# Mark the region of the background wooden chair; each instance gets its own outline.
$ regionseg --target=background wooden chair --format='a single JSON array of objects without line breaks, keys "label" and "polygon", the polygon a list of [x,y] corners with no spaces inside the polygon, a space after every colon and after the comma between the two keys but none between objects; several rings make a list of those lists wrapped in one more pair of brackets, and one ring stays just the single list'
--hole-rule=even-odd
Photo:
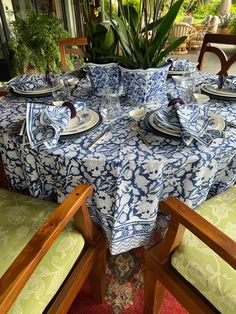
[{"label": "background wooden chair", "polygon": [[[234,313],[236,306],[236,241],[236,185],[205,202],[193,211],[193,210],[175,198],[170,197],[160,203],[160,210],[171,215],[171,219],[169,227],[165,237],[160,243],[146,250],[145,255],[144,292],[145,313],[158,313],[162,301],[165,288],[169,290],[190,313]],[[191,231],[185,231],[185,227]]]},{"label": "background wooden chair", "polygon": [[194,24],[194,17],[192,16],[187,16],[180,22],[184,23],[191,24],[189,25]]},{"label": "background wooden chair", "polygon": [[[70,307],[75,297],[87,278],[89,277],[94,298],[97,303],[102,303],[104,292],[106,257],[106,242],[102,233],[94,228],[89,216],[86,201],[92,194],[92,187],[87,184],[80,184],[66,199],[60,206],[48,201],[44,201],[0,188],[0,204],[1,220],[0,227],[2,231],[0,245],[1,274],[3,274],[0,280],[0,313],[6,313],[16,307],[24,313],[41,313],[45,311],[49,313],[66,313]],[[1,164],[1,184],[6,188],[7,182],[3,174]],[[34,235],[34,229],[35,224],[40,227]],[[12,264],[8,267],[9,259],[12,259]],[[13,232],[18,238],[13,240]],[[74,223],[70,220],[74,217]],[[40,226],[41,221],[45,222]],[[19,253],[18,257],[15,250]],[[12,219],[14,223],[11,225]]]},{"label": "background wooden chair", "polygon": [[180,22],[182,23],[175,23],[172,28],[170,33],[170,37],[175,37],[173,38],[177,39],[183,36],[187,36],[186,40],[181,45],[177,47],[174,51],[175,54],[187,54],[188,52],[188,44],[191,40],[192,36],[195,34],[196,30],[190,24]]},{"label": "background wooden chair", "polygon": [[216,33],[219,25],[220,24],[220,20],[218,16],[212,16],[207,27],[207,33]]},{"label": "background wooden chair", "polygon": [[218,57],[220,62],[221,68],[219,72],[217,74],[221,73],[225,75],[228,75],[228,71],[231,66],[236,60],[236,53],[234,50],[234,54],[229,57],[228,58],[226,54],[221,48],[213,46],[211,46],[217,44],[236,45],[236,35],[219,34],[215,33],[217,34],[205,34],[203,42],[198,59],[198,70],[202,70],[204,62],[204,57],[206,52],[210,52],[216,54]]},{"label": "background wooden chair", "polygon": [[[82,58],[86,57],[85,56],[84,47],[89,44],[88,43],[87,38],[81,38],[77,37],[79,38],[63,38],[59,40],[59,46],[61,61],[61,65],[63,73],[68,71],[66,59],[66,55],[69,54],[75,54]],[[74,46],[79,46],[76,48],[72,46]]]}]

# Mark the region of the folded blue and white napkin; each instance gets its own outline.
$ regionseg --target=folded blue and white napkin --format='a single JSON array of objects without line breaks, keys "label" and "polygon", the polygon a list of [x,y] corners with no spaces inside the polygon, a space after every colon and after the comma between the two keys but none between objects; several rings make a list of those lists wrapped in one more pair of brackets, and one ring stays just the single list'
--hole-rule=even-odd
[{"label": "folded blue and white napkin", "polygon": [[37,75],[31,75],[23,74],[25,75],[20,75],[14,78],[7,82],[7,85],[13,88],[20,90],[27,91],[43,88],[48,87],[48,82],[46,82],[45,77],[45,76],[41,74]]},{"label": "folded blue and white napkin", "polygon": [[198,63],[195,63],[188,60],[183,59],[173,60],[171,59],[172,64],[170,70],[173,71],[191,71],[196,70]]},{"label": "folded blue and white napkin", "polygon": [[203,112],[199,107],[194,104],[182,105],[178,104],[171,106],[155,112],[155,122],[158,124],[175,131],[181,134],[181,137],[184,143],[188,146],[195,140],[203,144],[208,146],[212,143],[213,139],[219,137],[223,137],[223,132],[221,131],[215,130],[208,128],[212,122],[208,115],[207,109]]},{"label": "folded blue and white napkin", "polygon": [[217,89],[223,89],[227,91],[236,92],[236,76],[230,75],[231,76],[218,75],[214,75],[216,76],[210,77],[205,79],[204,83],[207,83],[213,86]]},{"label": "folded blue and white napkin", "polygon": [[44,144],[47,148],[51,148],[55,147],[58,141],[60,136],[65,129],[68,125],[71,117],[71,111],[68,107],[62,106],[54,106],[46,105],[42,107],[42,104],[32,103],[27,103],[26,124],[26,129],[30,145],[34,148],[42,144]]}]

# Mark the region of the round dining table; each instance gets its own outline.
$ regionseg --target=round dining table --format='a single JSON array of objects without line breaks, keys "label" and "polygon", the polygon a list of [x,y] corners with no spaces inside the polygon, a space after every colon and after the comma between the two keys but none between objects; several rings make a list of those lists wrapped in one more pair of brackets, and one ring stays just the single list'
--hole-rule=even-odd
[{"label": "round dining table", "polygon": [[[133,120],[128,113],[132,110],[144,108],[149,112],[166,107],[169,101],[167,95],[171,94],[174,98],[182,95],[183,89],[180,84],[169,77],[157,103],[146,105],[134,104],[126,101],[125,96],[121,96],[121,113],[116,120],[108,124],[103,121],[95,128],[91,132],[60,137],[55,147],[48,148],[44,145],[31,147],[26,134],[20,135],[22,124],[26,116],[27,104],[40,102],[42,109],[53,101],[52,96],[35,98],[11,93],[0,101],[0,149],[6,174],[10,183],[11,188],[17,191],[27,193],[40,198],[50,198],[60,203],[81,182],[93,184],[94,192],[93,196],[89,203],[89,209],[93,221],[102,227],[107,237],[110,253],[114,255],[148,244],[156,232],[160,232],[166,229],[169,221],[169,217],[159,212],[158,205],[161,200],[169,196],[177,197],[194,209],[208,198],[221,192],[234,184],[236,179],[236,128],[227,124],[223,132],[223,136],[214,138],[209,146],[193,140],[187,147],[181,137],[172,137],[167,134],[154,133],[149,130],[140,122],[141,131],[148,143],[144,142],[138,131],[132,127]],[[236,122],[236,99],[217,97],[212,96],[207,102],[196,104],[203,110],[207,110],[229,122]],[[86,103],[86,107],[100,113],[101,107],[101,97],[95,96],[87,79],[82,79],[71,96],[72,101],[80,101]],[[217,76],[197,71],[195,80],[198,84],[217,79]],[[89,144],[97,138],[93,145]],[[223,209],[220,214],[224,215]]]}]

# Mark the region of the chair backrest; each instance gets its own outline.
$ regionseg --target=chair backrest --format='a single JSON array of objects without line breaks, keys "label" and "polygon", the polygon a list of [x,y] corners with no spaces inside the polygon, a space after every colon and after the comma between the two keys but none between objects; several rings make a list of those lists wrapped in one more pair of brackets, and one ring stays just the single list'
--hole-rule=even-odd
[{"label": "chair backrest", "polygon": [[195,30],[192,26],[187,23],[186,23],[180,22],[182,23],[175,23],[172,28],[171,31],[170,35],[176,38],[177,38],[184,36],[189,36],[189,35],[194,33],[195,31]]},{"label": "chair backrest", "polygon": [[212,15],[208,15],[204,18],[203,23],[206,27],[207,26],[210,24],[210,20],[212,19]]},{"label": "chair backrest", "polygon": [[[58,206],[48,201],[37,200],[29,196],[23,195],[2,189],[1,186],[7,187],[6,177],[0,154],[0,188],[1,200],[5,198],[0,207],[1,213],[6,213],[15,210],[17,214],[19,208],[23,209],[23,221],[19,220],[14,226],[8,218],[0,224],[7,236],[7,241],[0,241],[1,260],[4,253],[4,266],[1,263],[0,294],[0,313],[7,313],[33,272],[37,270],[37,266],[42,261],[40,268],[50,270],[49,274],[44,275],[45,280],[36,274],[33,280],[33,288],[31,288],[32,282],[23,294],[29,297],[21,297],[15,306],[20,311],[30,313],[39,313],[48,304],[45,313],[67,313],[78,292],[88,277],[90,278],[92,292],[95,303],[102,303],[105,289],[106,249],[106,241],[103,233],[94,226],[89,215],[86,199],[92,196],[92,186],[87,184],[81,184]],[[27,230],[27,234],[20,242],[15,229],[20,230],[22,225]],[[65,243],[72,245],[74,240],[77,246],[73,253],[64,249]],[[67,223],[71,223],[71,218],[74,218],[74,227],[70,226],[67,231],[63,231]],[[46,261],[42,259],[50,249],[51,256]],[[60,270],[63,266],[63,261],[68,267],[66,272]],[[10,253],[6,259],[4,252],[7,246]],[[42,219],[42,224],[35,234],[35,228]],[[35,296],[40,292],[40,305]],[[75,256],[71,259],[67,257],[70,253]],[[56,244],[55,240],[60,236],[60,241]],[[8,266],[9,259],[14,261]],[[60,254],[62,247],[64,255]],[[56,246],[53,251],[53,242]],[[1,272],[6,268],[5,274]],[[33,236],[29,242],[31,234]],[[55,289],[57,292],[54,297]],[[60,253],[55,256],[56,252]]]},{"label": "chair backrest", "polygon": [[[88,43],[87,38],[77,37],[74,38],[63,38],[59,40],[59,48],[60,52],[61,62],[62,71],[65,72],[67,71],[66,54],[76,54],[83,58],[85,57],[85,53],[83,49]],[[72,46],[78,46],[81,48],[75,48]]]},{"label": "chair backrest", "polygon": [[189,16],[185,17],[182,21],[182,23],[193,24],[194,22],[194,17],[192,16]]},{"label": "chair backrest", "polygon": [[214,33],[216,33],[220,22],[220,20],[218,16],[212,16],[212,17],[209,22],[207,32]]},{"label": "chair backrest", "polygon": [[227,76],[228,75],[228,71],[231,66],[236,60],[236,53],[235,53],[228,58],[225,52],[220,48],[210,45],[213,44],[221,44],[232,45],[236,45],[236,35],[218,34],[212,34],[208,33],[210,34],[205,34],[202,46],[200,52],[198,60],[198,70],[202,70],[203,65],[204,61],[204,56],[206,52],[211,52],[217,55],[220,61],[221,66],[221,70],[216,74],[223,74]]},{"label": "chair backrest", "polygon": [[[225,210],[233,213],[235,206],[235,186],[226,191],[202,204],[195,210],[193,210],[183,203],[176,199],[171,197],[159,203],[159,209],[161,213],[170,214],[171,218],[165,237],[162,241],[150,246],[145,250],[144,261],[144,313],[159,313],[164,293],[165,287],[183,305],[189,313],[231,313],[235,307],[235,303],[233,299],[235,295],[234,285],[236,273],[236,245],[235,238],[226,235],[222,231],[226,232],[225,226],[230,222],[234,225],[236,220],[231,217],[224,218],[224,223],[214,225],[216,218],[207,218],[215,215],[216,208],[220,209],[223,205]],[[182,238],[185,231],[185,227],[193,233],[182,242]],[[224,273],[224,276],[218,276],[212,279],[212,270],[217,268],[218,275]],[[229,297],[225,303],[221,302],[226,298],[226,294],[221,292],[226,290]],[[201,239],[201,247],[194,255],[193,252],[198,246]],[[215,251],[214,257],[210,258],[210,249]],[[227,302],[231,311],[228,309],[222,310]],[[181,242],[187,244],[179,248],[178,247]],[[215,295],[214,296],[209,298],[209,294]],[[175,255],[178,250],[179,256]],[[192,276],[187,275],[192,272]],[[220,266],[221,262],[225,265]],[[228,284],[231,280],[232,284]],[[198,284],[202,281],[202,285]]]}]

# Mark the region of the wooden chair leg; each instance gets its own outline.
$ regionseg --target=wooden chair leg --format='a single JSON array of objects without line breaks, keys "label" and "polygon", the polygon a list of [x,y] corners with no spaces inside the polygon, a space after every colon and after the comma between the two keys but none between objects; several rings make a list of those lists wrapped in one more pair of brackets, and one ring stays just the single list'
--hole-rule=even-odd
[{"label": "wooden chair leg", "polygon": [[155,314],[159,313],[161,305],[163,300],[165,289],[163,285],[155,278],[154,274],[146,269],[145,268],[144,275],[144,313],[147,314]]},{"label": "wooden chair leg", "polygon": [[99,252],[92,270],[89,276],[89,281],[91,284],[91,290],[93,297],[95,303],[99,304],[103,303],[105,293],[105,289],[106,269],[106,263],[107,251],[106,247]]},{"label": "wooden chair leg", "polygon": [[158,281],[156,281],[155,293],[154,300],[154,307],[153,312],[154,314],[159,313],[163,300],[165,291],[165,287]]}]

